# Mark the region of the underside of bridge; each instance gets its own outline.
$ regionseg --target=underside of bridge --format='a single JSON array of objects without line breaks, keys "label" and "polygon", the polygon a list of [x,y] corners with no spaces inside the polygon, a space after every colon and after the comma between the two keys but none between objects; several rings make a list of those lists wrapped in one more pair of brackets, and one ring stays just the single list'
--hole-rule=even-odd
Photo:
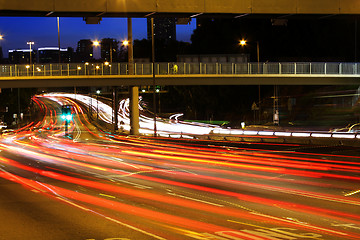
[{"label": "underside of bridge", "polygon": [[360,1],[356,0],[170,0],[70,0],[34,0],[30,1],[18,0],[0,0],[0,15],[5,16],[57,16],[80,17],[148,17],[175,16],[179,18],[202,17],[212,17],[216,16],[229,17],[243,17],[263,15],[278,15],[278,17],[297,15],[339,15],[360,14]]}]

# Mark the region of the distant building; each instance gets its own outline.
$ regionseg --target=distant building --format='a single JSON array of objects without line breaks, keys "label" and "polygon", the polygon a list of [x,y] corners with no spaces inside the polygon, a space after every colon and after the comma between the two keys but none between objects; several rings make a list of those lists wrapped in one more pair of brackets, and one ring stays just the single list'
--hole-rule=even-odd
[{"label": "distant building", "polygon": [[111,62],[118,61],[119,50],[118,45],[119,43],[120,42],[115,39],[111,38],[106,38],[102,39],[100,44],[101,46],[101,59],[105,61]]},{"label": "distant building", "polygon": [[78,42],[76,52],[76,61],[79,62],[87,62],[93,60],[93,42],[89,39],[83,39],[79,41]]},{"label": "distant building", "polygon": [[196,54],[194,55],[177,55],[177,61],[180,62],[185,62],[190,63],[195,62],[195,63],[199,62],[206,63],[248,63],[249,61],[249,54]]},{"label": "distant building", "polygon": [[[12,50],[8,50],[9,62],[13,64],[29,64],[30,62],[30,49],[16,49],[18,50],[13,49]],[[36,58],[37,54],[36,50],[32,49],[31,52],[32,63],[36,63]]]},{"label": "distant building", "polygon": [[67,63],[72,62],[73,54],[73,49],[71,48],[60,48],[60,59],[59,58],[59,48],[57,47],[45,47],[41,48],[38,48],[38,62],[41,63],[59,63],[59,59],[61,63]]},{"label": "distant building", "polygon": [[[166,42],[173,40],[176,41],[176,19],[174,18],[154,18],[154,29],[155,41],[158,40],[163,40]],[[149,17],[147,20],[147,32],[148,40],[152,40],[151,31],[151,20]]]}]

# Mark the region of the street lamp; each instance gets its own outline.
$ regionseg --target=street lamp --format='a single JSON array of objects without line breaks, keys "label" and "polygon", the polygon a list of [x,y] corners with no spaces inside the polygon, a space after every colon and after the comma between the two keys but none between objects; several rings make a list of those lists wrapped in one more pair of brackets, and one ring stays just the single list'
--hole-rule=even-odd
[{"label": "street lamp", "polygon": [[27,77],[29,75],[29,71],[30,65],[27,65],[25,66],[27,71]]},{"label": "street lamp", "polygon": [[30,50],[29,55],[30,53],[29,63],[31,66],[32,62],[32,45],[34,45],[34,42],[33,41],[30,41],[26,43],[29,45]]},{"label": "street lamp", "polygon": [[[128,48],[130,44],[131,43],[127,40],[124,40],[121,42],[123,47],[126,48]],[[127,49],[128,51],[130,50],[128,49]],[[129,54],[129,52],[127,53]],[[129,55],[128,56],[129,59]]]},{"label": "street lamp", "polygon": [[0,35],[0,40],[3,40],[4,39],[3,35]]},{"label": "street lamp", "polygon": [[[259,47],[259,41],[256,41],[257,45],[257,62],[258,66],[257,69],[259,75],[260,66],[260,62]],[[261,100],[260,89],[260,85],[258,85],[258,90],[259,104],[258,102],[259,106],[258,105],[259,113],[259,123],[261,120],[260,116],[261,114],[260,102]],[[239,43],[242,47],[246,46],[247,42],[245,39],[243,39],[239,41]]]},{"label": "street lamp", "polygon": [[[257,56],[258,68],[259,66],[260,59],[259,56],[260,58],[259,51],[259,41],[256,41],[257,45]],[[244,39],[243,39],[239,41],[239,45],[241,45],[243,47],[247,45],[247,41]],[[258,70],[259,72],[259,67]]]},{"label": "street lamp", "polygon": [[[100,41],[96,40],[94,41],[93,42],[93,46],[97,48],[99,45],[100,47]],[[95,60],[95,53],[93,57],[94,57]]]},{"label": "street lamp", "polygon": [[84,67],[85,71],[85,75],[88,75],[89,69],[89,67],[87,67],[89,64],[89,62],[85,62]]},{"label": "street lamp", "polygon": [[[109,48],[110,60],[109,58],[110,63],[112,63],[113,57],[113,53],[114,49],[113,48],[113,39],[109,39],[112,40],[108,43],[110,43],[109,46],[110,44]],[[101,42],[96,40],[96,41],[93,42],[93,46],[97,47],[101,45]]]},{"label": "street lamp", "polygon": [[156,100],[155,85],[156,81],[155,72],[155,41],[154,24],[154,19],[152,16],[151,21],[151,32],[152,50],[152,67],[153,83],[152,81],[153,87],[153,98],[154,114],[153,119],[154,117],[154,137],[158,136],[157,135],[156,114]]}]

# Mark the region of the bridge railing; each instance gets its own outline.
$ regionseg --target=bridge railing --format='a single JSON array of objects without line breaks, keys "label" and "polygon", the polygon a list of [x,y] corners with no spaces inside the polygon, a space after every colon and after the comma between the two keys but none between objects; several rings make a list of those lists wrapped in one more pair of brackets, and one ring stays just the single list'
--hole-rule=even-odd
[{"label": "bridge railing", "polygon": [[[316,74],[326,75],[327,74],[344,75],[355,75],[360,74],[360,63],[337,63],[331,62],[327,63],[315,62],[284,62],[278,63],[274,62],[258,63],[194,63],[173,62],[169,63],[155,63],[155,75],[186,74],[222,74],[226,75],[245,74]],[[71,63],[67,64],[45,64],[23,65],[0,65],[0,77],[47,76],[104,75],[127,75],[129,68],[128,63]],[[152,75],[152,63],[134,63],[134,75]]]}]

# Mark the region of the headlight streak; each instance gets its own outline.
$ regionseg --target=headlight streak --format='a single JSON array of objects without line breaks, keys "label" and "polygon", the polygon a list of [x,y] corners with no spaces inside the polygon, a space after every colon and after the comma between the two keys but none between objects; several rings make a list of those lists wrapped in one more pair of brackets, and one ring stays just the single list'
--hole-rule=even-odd
[{"label": "headlight streak", "polygon": [[[0,177],[33,187],[38,190],[74,203],[79,202],[84,205],[94,205],[156,221],[165,225],[169,222],[169,228],[183,227],[191,230],[208,232],[234,230],[223,227],[223,223],[204,223],[192,218],[180,217],[164,213],[164,210],[156,211],[117,202],[118,198],[131,199],[140,204],[152,207],[151,203],[162,203],[165,209],[167,205],[183,207],[185,212],[189,209],[197,211],[199,215],[210,213],[251,221],[267,222],[279,226],[292,226],[334,236],[343,239],[360,239],[360,236],[346,229],[340,230],[305,221],[294,221],[274,213],[269,214],[266,210],[258,212],[259,206],[266,206],[286,212],[296,212],[323,218],[330,222],[360,224],[360,216],[355,213],[344,209],[333,209],[325,204],[318,208],[303,199],[312,199],[320,203],[337,203],[350,207],[359,205],[358,197],[354,196],[358,191],[351,187],[351,182],[360,181],[358,162],[359,157],[325,154],[315,154],[292,152],[262,150],[247,148],[245,153],[241,148],[226,149],[221,147],[184,146],[180,143],[164,143],[150,138],[140,139],[117,136],[110,139],[103,136],[98,138],[105,140],[107,144],[99,144],[95,142],[88,144],[73,142],[72,140],[54,136],[47,138],[37,136],[32,132],[18,131],[18,135],[4,138],[0,147],[4,152],[28,158],[29,162],[36,160],[37,164],[25,165],[11,159],[0,157],[0,161],[3,166],[10,166],[9,171],[15,174],[0,172]],[[172,195],[167,193],[158,193],[154,187],[144,190],[133,190],[131,184],[137,182],[173,189]],[[220,200],[225,196],[238,199],[241,204],[252,204],[254,211],[229,206]],[[43,128],[47,127],[51,128],[56,118],[56,111],[47,107],[45,103],[38,102],[51,117],[42,120]],[[43,181],[33,181],[21,177],[24,171],[42,176]],[[292,195],[298,197],[296,201],[280,200],[268,192],[277,192],[283,196]],[[87,190],[77,192],[63,188],[63,186],[81,186]],[[59,102],[68,101],[74,105],[76,112],[82,114],[82,110],[74,101],[64,98]],[[206,195],[209,202],[194,198],[193,192]],[[266,193],[265,197],[251,195],[252,189]],[[124,111],[118,112],[128,118],[128,104],[123,102]],[[84,119],[79,116],[72,127],[78,128]],[[243,235],[249,239],[269,239],[253,235]],[[97,133],[82,125],[93,137],[98,137]],[[101,195],[93,196],[86,192],[92,192],[99,189]],[[312,187],[313,191],[301,188],[300,183]],[[316,180],[321,178],[334,179],[328,183]],[[327,192],[329,188],[338,191],[333,194]],[[337,193],[344,189],[349,190],[347,194]],[[290,175],[300,177],[295,179],[288,179]],[[45,182],[53,178],[51,185]],[[108,195],[113,196],[112,200],[106,199]],[[266,185],[258,181],[267,180]],[[17,168],[22,170],[16,176]],[[145,117],[143,121],[152,121]],[[109,180],[116,180],[109,184]],[[83,172],[90,173],[85,176]],[[261,135],[260,131],[256,134]]]},{"label": "headlight streak", "polygon": [[[292,222],[262,214],[259,214],[249,215],[245,212],[239,211],[232,209],[227,210],[216,206],[210,206],[207,204],[186,200],[163,196],[159,197],[158,195],[149,193],[146,194],[142,191],[125,189],[125,188],[111,186],[109,185],[87,180],[75,178],[48,171],[39,170],[19,164],[11,160],[6,160],[6,162],[17,167],[39,173],[44,176],[93,188],[97,188],[111,192],[124,194],[160,201],[171,204],[178,204],[182,206],[223,214],[230,216],[239,217],[245,214],[244,217],[252,219],[256,216],[260,216],[266,218],[271,217],[275,222],[286,223],[291,226],[304,227],[305,229],[320,230],[333,234],[340,235],[347,235],[346,233],[322,228],[316,226],[299,224],[298,222]],[[16,177],[20,181],[35,188],[40,191],[49,191],[57,196],[97,205],[105,207],[122,212],[135,214],[144,217],[151,218],[155,218],[155,220],[160,221],[170,222],[179,226],[185,226],[194,230],[198,230],[209,231],[209,229],[201,229],[203,228],[212,227],[213,229],[222,229],[222,227],[203,223],[199,225],[199,222],[195,227],[188,224],[193,224],[196,222],[188,219],[186,221],[183,218],[160,213],[158,212],[155,214],[150,210],[135,207],[124,204],[112,202],[106,203],[108,200],[101,199],[88,195],[57,187],[56,186],[43,183],[30,181],[20,177]],[[309,208],[311,207],[290,204],[291,208],[307,209],[310,213],[316,209]],[[241,199],[257,199],[257,197],[245,196],[247,197],[241,196],[244,194],[231,193],[229,192],[230,195],[235,196]],[[261,198],[258,200],[251,200],[249,201],[262,202],[269,202],[271,205],[278,204],[284,205],[285,202],[273,203],[277,201],[261,200]],[[206,191],[211,190],[210,188],[196,186],[192,186],[196,188],[202,188]],[[223,195],[226,191],[213,189],[212,191],[221,192]],[[333,212],[334,216],[339,216],[337,212]],[[184,185],[189,185],[186,187],[191,187],[191,184],[181,184]],[[348,214],[346,217],[355,217]],[[255,218],[255,220],[261,220],[261,218],[259,219]]]},{"label": "headlight streak", "polygon": [[[311,177],[309,176],[316,177],[321,177],[321,174],[311,175],[310,174],[303,171],[286,170],[284,168],[282,172],[302,176],[306,176]],[[273,155],[272,162],[277,160],[275,159],[279,158],[286,158],[279,155]],[[308,161],[317,160],[315,159],[303,158],[299,158],[293,157],[294,159],[298,159]],[[233,155],[223,155],[222,157],[227,157],[227,159],[223,158],[223,160],[227,160],[232,157],[237,157]],[[258,154],[252,154],[250,155],[270,156],[272,155],[270,154],[268,155],[260,153]],[[213,159],[219,159],[214,156],[214,153],[212,157],[208,156],[204,155],[204,157],[206,157]],[[339,177],[339,175],[326,175],[326,176],[335,178]],[[328,165],[334,170],[343,170],[340,168],[338,169],[333,167],[332,165]],[[87,149],[93,152],[95,150],[94,147]],[[171,152],[168,154],[180,154],[180,152],[172,153]],[[258,161],[265,160],[260,158],[258,158],[257,157]],[[287,167],[292,167],[292,165],[288,164]],[[327,170],[330,168],[324,168],[322,170]],[[246,161],[251,163],[251,159]],[[351,167],[347,167],[350,169],[354,168],[355,167]],[[195,156],[196,156],[196,153],[191,153]],[[256,162],[254,157],[254,159],[253,158],[255,164]],[[196,157],[201,157],[201,155],[200,155]],[[329,162],[331,160],[325,160]],[[266,161],[265,163],[266,163],[270,161]],[[337,161],[335,161],[339,163],[341,162]],[[320,167],[319,170],[321,170],[322,169]],[[296,164],[300,164],[299,162]],[[307,164],[305,161],[305,165]],[[301,164],[299,167],[301,168]],[[357,169],[359,168],[355,168],[356,170]],[[181,151],[184,152],[184,150]],[[101,152],[101,147],[100,150]]]},{"label": "headlight streak", "polygon": [[[105,162],[105,158],[99,159],[99,160],[95,157],[93,157],[93,156],[106,157],[106,159],[109,159],[109,155],[111,158],[109,163],[115,166],[113,161],[111,160],[120,161],[116,158],[112,158],[110,154],[108,153],[112,152],[116,155],[117,151],[114,151],[108,148],[106,154],[102,153],[102,155],[99,153],[94,153],[94,150],[100,152],[98,151],[102,151],[102,148],[98,148],[98,149],[93,147],[88,149],[89,151],[93,152],[92,156],[89,156],[88,151],[84,152],[84,150],[76,150],[69,145],[60,150],[63,152],[53,152],[53,154],[61,155],[64,156],[68,156],[67,151],[72,151],[70,152],[78,154],[76,155],[69,155],[83,161],[90,161],[94,163],[100,164],[104,164]],[[129,170],[136,169],[140,170],[143,169],[147,171],[152,169],[155,170],[155,169],[151,167],[146,167],[145,169],[143,165],[131,164],[124,162],[121,159],[121,164],[118,166],[122,166],[123,169],[125,164],[126,165],[130,166]],[[303,172],[289,172],[295,175],[297,175],[306,176],[306,173],[302,174],[299,174]],[[306,184],[311,185],[315,183],[310,182],[302,181],[302,184]],[[46,147],[57,148],[56,145],[52,144],[54,145],[45,145]],[[240,174],[246,176],[243,172],[243,174],[240,173],[228,172],[228,174]],[[189,168],[189,166],[179,165],[176,167],[182,167],[182,168],[186,167]],[[253,175],[257,177],[265,178],[264,176],[260,175]],[[277,181],[286,181],[286,179],[281,179],[277,178]],[[275,179],[272,177],[268,178],[265,179]],[[286,172],[289,171],[284,169],[283,172]],[[325,185],[324,187],[329,187],[329,185]],[[207,169],[208,172],[212,169]],[[82,154],[86,156],[84,156],[80,155]],[[333,188],[336,186],[332,186]],[[126,158],[129,159],[129,157]],[[216,171],[219,172],[219,170]],[[158,163],[161,164],[163,163]]]}]

